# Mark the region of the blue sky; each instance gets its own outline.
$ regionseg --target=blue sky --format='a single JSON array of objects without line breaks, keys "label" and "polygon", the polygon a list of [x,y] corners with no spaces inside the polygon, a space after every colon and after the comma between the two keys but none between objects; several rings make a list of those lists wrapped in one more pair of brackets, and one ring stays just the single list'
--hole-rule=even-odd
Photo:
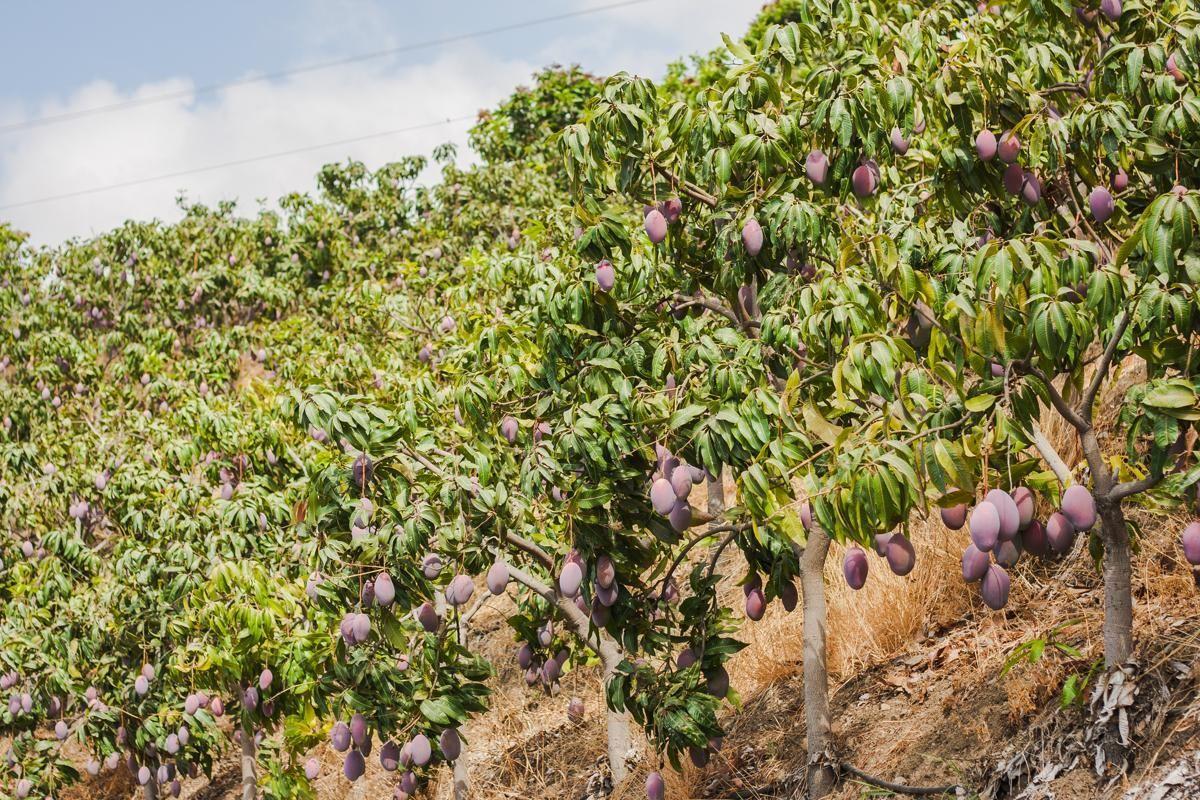
[{"label": "blue sky", "polygon": [[[207,0],[203,3],[112,1],[92,4],[77,0],[42,0],[36,3],[15,4],[5,10],[6,43],[0,51],[0,67],[7,76],[20,76],[19,81],[6,82],[3,95],[35,102],[47,95],[67,91],[100,76],[126,91],[143,83],[186,75],[203,85],[252,73],[380,49],[556,15],[573,9],[606,5],[607,0],[565,3],[558,0],[406,2],[372,3],[265,0]],[[503,58],[518,57],[529,50],[531,40],[571,33],[584,33],[595,23],[590,17],[491,36],[484,42],[489,52]],[[422,60],[427,50],[400,59],[409,62]],[[639,32],[631,26],[625,32],[637,41]],[[638,11],[650,15],[653,3]]]},{"label": "blue sky", "polygon": [[[655,0],[641,4],[361,63],[53,125],[0,133],[0,207],[75,191],[469,114],[495,103],[544,63],[576,63],[601,74],[623,69],[656,77],[670,59],[716,46],[721,31],[741,32],[761,7],[763,0]],[[0,49],[0,125],[168,92],[190,93],[196,87],[609,4],[613,0],[446,0],[422,3],[375,0],[209,0],[203,3],[43,0],[5,8],[6,47]],[[465,145],[466,122],[336,148],[48,203],[0,209],[0,215],[45,243],[97,232],[131,217],[173,219],[176,193],[207,202],[232,198],[246,211],[289,190],[309,188],[319,164],[352,156],[375,166],[403,153],[426,152],[444,140]]]}]

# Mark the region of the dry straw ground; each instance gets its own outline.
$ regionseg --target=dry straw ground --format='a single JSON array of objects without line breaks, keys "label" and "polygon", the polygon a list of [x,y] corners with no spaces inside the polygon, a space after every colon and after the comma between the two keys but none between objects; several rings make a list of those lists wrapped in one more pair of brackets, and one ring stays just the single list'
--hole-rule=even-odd
[{"label": "dry straw ground", "polygon": [[[1065,733],[1084,724],[1083,711],[1058,709],[1062,686],[1071,674],[1085,674],[1101,654],[1101,593],[1098,575],[1080,544],[1070,557],[1056,562],[1024,562],[1013,571],[1012,601],[1004,613],[989,612],[960,577],[959,559],[967,534],[946,531],[935,517],[914,522],[911,539],[918,545],[917,569],[907,579],[891,576],[882,560],[871,557],[871,575],[864,590],[852,592],[840,577],[841,547],[832,549],[828,569],[830,659],[835,734],[841,756],[869,773],[910,783],[943,784],[977,780],[1034,726],[1048,724]],[[515,663],[512,637],[504,622],[512,603],[501,597],[490,602],[474,618],[469,642],[497,665],[492,709],[465,727],[472,799],[481,800],[575,800],[592,796],[603,775],[604,719],[598,670],[584,667],[567,674],[555,695],[526,688]],[[1101,792],[1084,764],[1066,771],[1048,787],[1058,800],[1150,797],[1168,771],[1194,757],[1200,770],[1200,627],[1196,614],[1200,591],[1177,546],[1185,512],[1139,507],[1130,514],[1142,531],[1135,563],[1135,607],[1139,657],[1147,669],[1180,663],[1191,673],[1177,680],[1167,713],[1138,744],[1138,771],[1128,782]],[[669,797],[790,797],[805,759],[801,675],[801,614],[773,605],[763,620],[742,629],[749,646],[734,658],[729,670],[742,705],[727,710],[728,738],[708,768],[669,775]],[[325,764],[317,785],[320,798],[389,798],[393,779],[375,765],[353,786],[342,780],[338,755],[324,746],[316,751]],[[1004,674],[1005,663],[1023,642],[1052,636],[1081,652],[1078,658],[1053,649],[1035,663],[1018,663]],[[236,796],[236,764],[230,760],[212,784],[196,780],[183,796],[215,800]],[[725,600],[736,609],[742,605],[739,581],[746,567],[730,552],[720,563]],[[113,798],[130,796],[128,781],[83,787],[74,797]],[[1080,458],[1067,429],[1049,423],[1047,431],[1069,464]],[[1129,375],[1114,380],[1102,400],[1110,418]],[[579,726],[566,720],[568,698],[583,698],[588,712]],[[448,772],[430,786],[429,798],[448,798],[452,791]],[[863,784],[847,780],[839,791],[842,798],[871,796]],[[644,797],[637,778],[616,798]],[[1106,429],[1102,437],[1110,453],[1121,445]],[[638,769],[643,774],[652,760],[646,752]]]}]

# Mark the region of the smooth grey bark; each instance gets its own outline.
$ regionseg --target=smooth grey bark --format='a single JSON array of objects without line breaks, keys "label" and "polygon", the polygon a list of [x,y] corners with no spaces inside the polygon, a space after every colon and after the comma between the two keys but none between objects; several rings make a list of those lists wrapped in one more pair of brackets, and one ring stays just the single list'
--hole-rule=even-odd
[{"label": "smooth grey bark", "polygon": [[459,758],[454,762],[452,775],[453,785],[453,794],[454,800],[466,800],[470,797],[469,788],[469,776],[465,761],[465,754],[460,754]]},{"label": "smooth grey bark", "polygon": [[[600,630],[590,631],[590,618],[579,609],[571,599],[564,597],[549,586],[517,566],[509,564],[509,573],[512,578],[543,597],[557,608],[562,617],[566,619],[576,634],[601,660],[604,683],[615,675],[623,657],[621,650],[612,638]],[[624,782],[629,773],[626,760],[631,746],[628,714],[609,709],[607,713],[607,754],[614,788]]]},{"label": "smooth grey bark", "polygon": [[[466,764],[465,751],[465,745],[452,766],[452,784],[454,800],[467,800],[470,794],[469,771]],[[459,646],[467,647],[468,624],[471,619],[486,603],[491,596],[489,592],[482,592],[471,608],[460,617],[457,639]],[[438,595],[443,606],[445,605],[444,596],[440,591]]]},{"label": "smooth grey bark", "polygon": [[715,520],[720,518],[725,513],[724,484],[723,471],[710,480],[706,480],[707,496],[707,513]]},{"label": "smooth grey bark", "polygon": [[[606,709],[607,752],[614,789],[625,781],[628,776],[627,758],[630,750],[630,738],[629,719],[627,713]],[[606,683],[610,673],[606,668],[605,676]]]},{"label": "smooth grey bark", "polygon": [[1064,488],[1073,483],[1071,471],[1044,433],[1037,424],[1033,423],[1030,427],[1033,445],[1052,470]]},{"label": "smooth grey bark", "polygon": [[1132,619],[1131,564],[1129,531],[1121,506],[1121,499],[1109,497],[1115,488],[1112,474],[1104,460],[1095,431],[1089,426],[1079,435],[1085,457],[1092,473],[1101,537],[1104,547],[1103,581],[1104,587],[1104,613],[1103,632],[1106,668],[1110,670],[1122,666],[1133,653]]},{"label": "smooth grey bark", "polygon": [[247,725],[243,724],[241,732],[241,787],[241,800],[257,800],[256,752],[254,735]]},{"label": "smooth grey bark", "polygon": [[[1099,534],[1104,550],[1103,574],[1104,600],[1103,638],[1106,671],[1108,676],[1123,667],[1133,654],[1131,569],[1129,529],[1121,507],[1124,498],[1153,487],[1163,477],[1159,471],[1137,481],[1116,484],[1111,470],[1105,461],[1092,421],[1093,407],[1115,353],[1117,343],[1130,318],[1128,314],[1123,314],[1117,329],[1104,352],[1093,377],[1084,393],[1079,412],[1071,407],[1046,376],[1039,374],[1055,408],[1076,429],[1085,458],[1092,474],[1093,492],[1100,524]],[[1108,765],[1125,765],[1128,749],[1115,716],[1104,734],[1104,749]]]},{"label": "smooth grey bark", "polygon": [[[1128,527],[1119,503],[1106,501],[1099,508],[1099,521],[1104,549],[1103,572],[1104,600],[1103,635],[1105,663],[1110,677],[1116,674],[1129,660],[1133,652],[1132,604],[1130,543]],[[1114,767],[1122,773],[1128,768],[1128,739],[1120,731],[1118,716],[1114,715],[1104,731],[1103,746],[1108,768]]]},{"label": "smooth grey bark", "polygon": [[152,775],[151,779],[143,787],[143,795],[145,800],[158,800],[158,790],[157,775]]},{"label": "smooth grey bark", "polygon": [[836,785],[836,774],[827,761],[827,753],[831,743],[831,721],[829,707],[826,638],[827,612],[823,572],[830,544],[829,536],[818,528],[809,533],[806,546],[800,555],[801,585],[803,596],[803,664],[806,729],[808,753],[808,797],[813,800],[827,796]]},{"label": "smooth grey bark", "polygon": [[1100,514],[1101,532],[1105,550],[1103,566],[1104,604],[1103,638],[1106,666],[1111,669],[1118,667],[1128,661],[1132,654],[1133,644],[1132,595],[1131,587],[1132,575],[1128,526],[1118,502],[1101,509]]}]

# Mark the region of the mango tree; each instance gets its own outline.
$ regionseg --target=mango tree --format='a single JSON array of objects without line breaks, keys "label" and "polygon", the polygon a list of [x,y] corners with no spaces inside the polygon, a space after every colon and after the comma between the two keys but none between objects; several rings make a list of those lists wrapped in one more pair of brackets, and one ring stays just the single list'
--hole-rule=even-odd
[{"label": "mango tree", "polygon": [[[765,28],[757,42],[726,42],[734,64],[687,103],[627,75],[609,81],[586,120],[562,135],[564,157],[581,190],[580,216],[592,223],[580,250],[615,262],[630,237],[621,221],[630,196],[645,202],[644,234],[688,285],[680,294],[655,298],[724,315],[732,328],[758,334],[769,375],[809,441],[827,443],[756,482],[740,479],[746,505],[774,512],[773,492],[800,476],[811,497],[814,590],[823,557],[819,531],[871,546],[925,506],[941,503],[960,527],[964,501],[1000,482],[1014,493],[1024,479],[1056,501],[1049,474],[1070,485],[1073,472],[1050,448],[1036,424],[1047,405],[1063,415],[1080,436],[1096,496],[1076,490],[1050,524],[1088,527],[1101,517],[1092,552],[1103,561],[1106,587],[1105,653],[1110,668],[1119,668],[1131,653],[1128,533],[1120,501],[1157,485],[1197,403],[1188,360],[1194,302],[1188,275],[1196,199],[1185,187],[1194,177],[1196,99],[1184,68],[1195,49],[1195,13],[1178,3],[1157,14],[1098,15],[1034,3],[976,11],[973,4],[950,2],[919,8],[889,4],[790,3],[790,24]],[[1121,417],[1130,444],[1115,471],[1098,446],[1091,413],[1109,371],[1127,354],[1147,362],[1147,379],[1129,390]],[[814,592],[806,677],[810,746],[819,768],[829,728],[824,703],[822,605]],[[878,544],[894,570],[911,570],[913,549],[902,531]],[[1007,598],[1007,575],[985,558],[984,596],[998,606]],[[852,583],[861,581],[866,560],[851,548],[846,569]],[[601,263],[596,274],[610,285],[625,265]],[[829,787],[827,769],[809,775],[814,795]],[[1031,521],[1018,513],[1007,541]],[[1021,30],[1022,48],[1009,47],[1013,30]]]}]

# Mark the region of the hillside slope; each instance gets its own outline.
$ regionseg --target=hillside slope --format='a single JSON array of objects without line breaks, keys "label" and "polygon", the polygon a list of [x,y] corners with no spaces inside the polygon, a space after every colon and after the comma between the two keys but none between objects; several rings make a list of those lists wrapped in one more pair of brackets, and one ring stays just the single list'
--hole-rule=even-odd
[{"label": "hillside slope", "polygon": [[[957,784],[987,800],[1022,797],[1064,800],[1180,800],[1195,797],[1200,785],[1200,632],[1193,608],[1200,588],[1176,554],[1173,517],[1145,512],[1144,569],[1137,575],[1138,661],[1150,677],[1130,713],[1138,755],[1137,769],[1128,782],[1109,786],[1098,783],[1085,742],[1090,691],[1068,709],[1061,708],[1062,686],[1071,674],[1086,674],[1099,649],[1099,580],[1088,564],[1077,558],[1057,566],[1019,569],[1014,601],[1003,616],[981,615],[968,589],[955,577],[962,535],[942,533],[944,546],[925,553],[915,578],[873,581],[861,592],[841,591],[832,599],[835,731],[840,757],[869,774],[918,787]],[[599,675],[593,667],[573,670],[553,696],[525,687],[512,656],[512,633],[502,622],[513,606],[497,598],[476,614],[470,630],[471,645],[497,664],[492,708],[465,727],[471,797],[486,800],[532,797],[560,800],[596,797],[605,772]],[[782,798],[795,796],[805,762],[799,614],[773,609],[764,620],[745,629],[750,646],[738,655],[730,672],[743,704],[727,714],[728,733],[721,752],[705,770],[690,768],[671,785],[671,798]],[[391,791],[387,775],[373,766],[364,781],[349,788],[340,776],[340,759],[325,746],[312,752],[326,763],[317,787],[320,799],[380,797]],[[227,761],[213,782],[199,781],[185,787],[184,798],[231,800],[238,797],[236,761]],[[1034,663],[1021,661],[1003,669],[1021,645],[1050,636],[1079,650],[1079,657],[1051,651]],[[133,792],[127,781],[107,781],[71,795],[92,800],[124,800]],[[566,719],[567,698],[582,697],[588,712],[580,725]],[[428,797],[453,798],[450,774],[440,775]],[[857,798],[872,787],[850,778],[838,797]],[[721,573],[738,577],[744,568],[732,556],[722,563]],[[725,591],[731,598],[741,593],[732,577]],[[638,790],[617,797],[640,798]],[[841,580],[831,569],[831,586]]]},{"label": "hillside slope", "polygon": [[[660,82],[552,68],[479,121],[472,138],[483,162],[463,170],[448,147],[435,153],[443,181],[422,187],[423,159],[326,166],[313,193],[282,197],[279,209],[241,218],[232,204],[187,207],[179,224],[133,222],[98,237],[43,250],[0,225],[0,654],[1,793],[24,797],[368,798],[590,798],[646,796],[665,778],[667,797],[795,797],[827,780],[840,797],[879,796],[891,782],[979,798],[1186,798],[1197,784],[1198,578],[1178,545],[1200,477],[1195,455],[1200,389],[1193,362],[1200,325],[1200,194],[1195,193],[1200,105],[1184,70],[1200,53],[1200,14],[1181,0],[1100,15],[1034,0],[998,6],[792,0],[768,6],[753,32]],[[969,504],[995,515],[971,531],[993,592],[963,583],[960,557],[969,540],[938,508],[967,516]],[[1012,507],[1009,543],[1058,518],[1037,559],[1001,546],[996,492]],[[1068,522],[1067,488],[1086,497]],[[1041,43],[1014,46],[1013,25]]]}]

